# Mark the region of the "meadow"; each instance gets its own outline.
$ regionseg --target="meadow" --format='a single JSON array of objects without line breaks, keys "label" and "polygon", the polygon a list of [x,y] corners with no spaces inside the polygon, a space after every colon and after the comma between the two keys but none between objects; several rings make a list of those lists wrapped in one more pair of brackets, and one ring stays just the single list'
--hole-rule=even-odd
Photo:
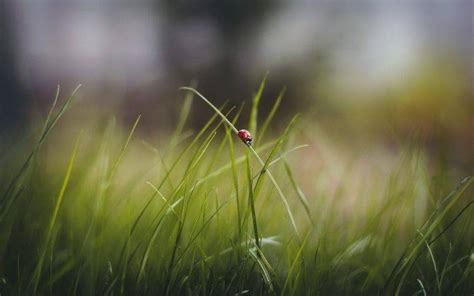
[{"label": "meadow", "polygon": [[[92,124],[73,120],[76,90],[66,98],[59,89],[49,112],[24,134],[3,142],[0,160],[0,295],[471,295],[474,291],[474,245],[473,178],[466,176],[454,180],[413,138],[392,149],[375,146],[363,154],[348,153],[352,147],[339,147],[329,140],[324,129],[297,116],[283,124],[276,115],[283,96],[276,98],[270,111],[263,114],[259,111],[264,86],[263,82],[246,106],[215,105],[192,88],[181,88],[182,106],[175,129],[166,135],[142,136],[138,132],[142,118],[138,114],[135,123],[126,127],[109,113]],[[187,122],[195,104],[205,104],[214,114],[198,128],[189,127]],[[255,138],[251,146],[242,142],[235,132],[240,128],[247,128]]]}]

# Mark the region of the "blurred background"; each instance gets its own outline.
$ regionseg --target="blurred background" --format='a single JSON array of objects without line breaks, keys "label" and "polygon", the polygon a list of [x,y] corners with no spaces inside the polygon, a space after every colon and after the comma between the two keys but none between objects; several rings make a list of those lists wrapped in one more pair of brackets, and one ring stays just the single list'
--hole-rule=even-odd
[{"label": "blurred background", "polygon": [[[65,95],[81,82],[80,103],[84,110],[80,118],[82,123],[100,113],[116,116],[128,124],[139,114],[143,115],[142,127],[150,133],[174,127],[183,100],[178,88],[195,81],[199,90],[218,105],[227,101],[236,105],[251,98],[265,73],[269,73],[262,103],[263,113],[267,113],[282,87],[288,88],[275,124],[284,126],[295,111],[303,114],[303,127],[309,134],[317,126],[337,142],[354,147],[358,144],[382,143],[389,147],[401,139],[414,139],[448,166],[472,173],[474,144],[473,75],[473,1],[448,0],[444,1],[315,1],[243,0],[239,1],[79,0],[0,0],[0,123],[2,135],[26,128],[33,118],[46,113],[59,83]],[[201,123],[210,113],[205,104],[193,104],[193,124]]]}]

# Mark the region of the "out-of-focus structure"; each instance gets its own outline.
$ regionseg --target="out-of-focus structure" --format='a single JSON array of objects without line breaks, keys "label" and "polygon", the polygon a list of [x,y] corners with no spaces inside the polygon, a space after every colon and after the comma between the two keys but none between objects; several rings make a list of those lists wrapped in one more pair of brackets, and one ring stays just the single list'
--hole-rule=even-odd
[{"label": "out-of-focus structure", "polygon": [[304,111],[309,118],[315,118],[341,130],[346,130],[348,120],[364,134],[388,126],[402,132],[416,128],[434,139],[455,143],[454,147],[472,146],[473,101],[472,80],[473,29],[472,24],[473,1],[356,1],[352,2],[336,1],[176,1],[49,0],[45,1],[23,0],[3,0],[1,4],[0,48],[1,106],[2,127],[18,125],[28,117],[29,109],[47,105],[58,83],[66,90],[83,83],[82,95],[107,109],[113,105],[126,117],[131,113],[147,113],[151,125],[170,126],[172,115],[180,103],[172,103],[178,95],[177,87],[188,84],[194,79],[198,81],[200,90],[219,104],[227,100],[234,104],[249,98],[264,73],[270,71],[267,97],[274,98],[282,86],[288,86],[285,106]]}]

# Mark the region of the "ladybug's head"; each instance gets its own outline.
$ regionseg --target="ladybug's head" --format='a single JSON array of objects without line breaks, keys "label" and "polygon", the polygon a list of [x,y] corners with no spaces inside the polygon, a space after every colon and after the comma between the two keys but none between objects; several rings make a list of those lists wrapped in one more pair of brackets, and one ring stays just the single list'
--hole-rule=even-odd
[{"label": "ladybug's head", "polygon": [[239,138],[245,143],[248,145],[251,145],[252,143],[252,137],[249,131],[245,130],[246,129],[242,129],[238,131]]}]

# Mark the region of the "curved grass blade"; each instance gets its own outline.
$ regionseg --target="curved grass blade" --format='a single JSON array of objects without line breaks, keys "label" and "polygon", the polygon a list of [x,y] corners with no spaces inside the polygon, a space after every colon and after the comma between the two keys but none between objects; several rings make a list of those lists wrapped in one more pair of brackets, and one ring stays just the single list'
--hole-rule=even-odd
[{"label": "curved grass blade", "polygon": [[[299,233],[296,224],[295,220],[286,198],[276,180],[273,176],[269,170],[266,171],[271,181],[275,187],[282,201],[289,216],[296,235],[299,237]],[[214,110],[229,126],[237,135],[238,131],[237,128],[224,116],[220,110],[215,107],[212,103],[196,90],[192,88],[188,87],[181,87],[180,89],[194,92],[196,94]],[[256,151],[252,146],[247,146],[248,148],[257,159],[262,166],[262,167],[266,166],[264,162]]]},{"label": "curved grass blade", "polygon": [[197,95],[203,100],[220,116],[228,125],[233,131],[236,134],[238,134],[238,130],[235,127],[220,110],[216,107],[207,99],[195,89],[190,87],[180,87],[181,90],[185,90],[193,92]]},{"label": "curved grass blade", "polygon": [[[470,186],[474,180],[474,177],[467,177],[462,181],[460,185],[444,198],[438,207],[423,225],[421,231],[424,233],[425,237],[429,237],[439,225],[448,212],[464,193]],[[399,279],[394,292],[397,296],[399,294],[405,278],[416,260],[421,250],[421,248],[424,243],[424,239],[418,239],[409,244],[407,248],[398,261],[388,278],[384,286],[384,290],[386,291],[395,279]]]},{"label": "curved grass blade", "polygon": [[[177,126],[171,138],[169,146],[169,149],[173,149],[177,144],[182,133],[186,122],[189,116],[191,110],[193,99],[194,94],[193,93],[189,93],[185,96],[184,101],[183,106],[182,106],[178,121]],[[196,83],[195,82],[191,82],[191,87],[196,87]]]}]

